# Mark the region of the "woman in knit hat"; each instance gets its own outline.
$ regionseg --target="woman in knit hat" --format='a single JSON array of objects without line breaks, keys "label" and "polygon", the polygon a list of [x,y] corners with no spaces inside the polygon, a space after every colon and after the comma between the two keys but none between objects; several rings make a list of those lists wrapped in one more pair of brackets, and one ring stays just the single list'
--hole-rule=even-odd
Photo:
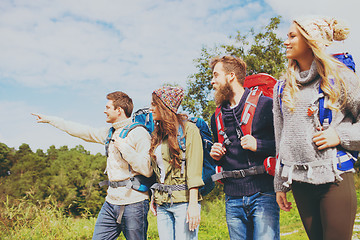
[{"label": "woman in knit hat", "polygon": [[[163,87],[155,90],[152,94],[151,110],[155,124],[155,128],[152,134],[150,153],[153,168],[158,182],[152,186],[153,194],[150,208],[157,217],[158,230],[160,239],[165,240],[178,239],[176,240],[197,239],[198,228],[200,221],[200,204],[201,196],[198,191],[198,188],[204,185],[202,178],[202,171],[203,159],[202,142],[199,130],[196,125],[188,121],[186,115],[177,113],[179,107],[183,98],[183,89],[176,87]],[[183,144],[182,149],[187,151],[182,151],[179,144]]]},{"label": "woman in knit hat", "polygon": [[[345,25],[335,19],[321,18],[305,18],[294,20],[288,33],[288,37],[284,44],[286,48],[286,56],[289,61],[287,70],[283,77],[274,88],[274,122],[277,154],[278,158],[274,183],[278,203],[281,209],[287,211],[291,210],[291,203],[287,201],[286,192],[292,189],[296,204],[309,239],[351,239],[356,210],[356,194],[353,175],[354,171],[354,158],[349,151],[360,151],[360,95],[359,80],[357,76],[343,64],[325,52],[325,48],[335,41],[341,41],[347,38],[349,30]],[[324,112],[330,113],[327,118],[322,112]]]}]

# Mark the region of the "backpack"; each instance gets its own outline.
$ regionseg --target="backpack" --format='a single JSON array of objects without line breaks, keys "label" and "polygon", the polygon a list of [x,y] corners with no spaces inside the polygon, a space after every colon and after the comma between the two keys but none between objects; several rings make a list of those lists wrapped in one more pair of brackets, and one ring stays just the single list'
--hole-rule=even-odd
[{"label": "backpack", "polygon": [[150,134],[153,132],[154,128],[154,124],[153,117],[148,107],[143,108],[137,110],[137,111],[133,113],[132,121],[134,122],[141,123],[147,129]]},{"label": "backpack", "polygon": [[[137,175],[133,177],[131,177],[131,170],[130,163],[128,166],[130,178],[126,180],[122,181],[111,182],[106,180],[99,183],[100,187],[105,186],[103,185],[108,185],[112,187],[118,187],[125,186],[128,188],[132,188],[135,190],[142,192],[146,192],[150,190],[151,185],[155,183],[155,177],[154,173],[151,177],[146,177],[142,175]],[[146,126],[141,123],[137,122],[132,122],[132,123],[124,127],[121,131],[119,135],[120,138],[126,138],[130,131],[136,128],[137,127],[143,127],[147,130],[150,131],[149,130]],[[115,131],[115,128],[111,127],[109,130],[108,135],[105,142],[105,149],[106,155],[108,158],[108,150],[109,144]]]},{"label": "backpack", "polygon": [[355,63],[353,59],[352,55],[346,52],[347,53],[341,53],[333,54],[332,56],[342,63],[343,63],[350,69],[355,72]]},{"label": "backpack", "polygon": [[244,81],[244,87],[251,89],[255,87],[259,88],[262,91],[263,95],[273,98],[273,89],[277,81],[277,80],[270,75],[265,73],[257,73],[259,74],[254,74],[246,77]]},{"label": "backpack", "polygon": [[[337,149],[337,159],[338,157],[337,169],[343,171],[347,171],[353,168],[356,160],[357,160],[359,152],[357,151],[350,151],[346,150],[340,146]],[[322,94],[318,101],[318,111],[315,111],[310,108],[308,110],[308,115],[310,116],[318,112],[318,116],[319,124],[326,129],[330,124],[332,120],[332,110],[324,107],[325,95],[324,95],[320,85],[319,86],[319,94]],[[351,54],[345,53],[341,53],[337,54],[333,54],[332,56],[339,60],[339,61],[343,63],[350,69],[355,72],[355,62],[354,62]],[[279,98],[279,102],[281,113],[282,111],[282,101],[281,97],[285,86],[284,85],[285,83],[279,84],[277,90]]]},{"label": "backpack", "polygon": [[[249,88],[250,92],[246,99],[244,107],[241,116],[240,129],[240,133],[237,134],[243,136],[251,133],[253,117],[257,106],[258,101],[261,95],[264,95],[268,97],[273,97],[273,90],[275,83],[276,85],[277,80],[270,75],[262,73],[251,75],[246,77],[243,86]],[[231,142],[228,136],[226,135],[222,117],[221,106],[217,106],[215,113],[215,120],[217,131],[218,138],[218,142],[226,146],[230,144]],[[261,168],[257,168],[253,171],[249,171],[249,173],[244,173],[239,177],[243,177],[247,174],[248,175],[261,174],[265,172],[273,176],[275,172],[276,159],[273,157],[269,157],[265,159],[263,164]],[[232,177],[232,172],[225,176],[227,173],[223,172],[221,167],[217,166],[216,170],[217,174],[211,178],[222,183],[220,179],[228,177]]]},{"label": "backpack", "polygon": [[[189,118],[189,121],[194,123],[199,129],[202,140],[203,146],[203,163],[202,178],[205,185],[199,188],[199,192],[204,196],[211,192],[215,185],[211,179],[211,175],[215,174],[215,164],[213,160],[210,156],[210,152],[212,144],[212,138],[210,129],[206,123],[203,119],[199,118],[191,117],[193,118]],[[133,121],[136,121],[144,125],[151,133],[154,129],[154,123],[153,119],[152,114],[149,110],[149,108],[143,108],[136,111],[133,115]],[[179,127],[179,133],[178,140],[180,149],[184,152],[186,151],[185,137],[183,134],[182,129],[183,128]],[[182,172],[185,168],[185,158],[182,162]]]}]

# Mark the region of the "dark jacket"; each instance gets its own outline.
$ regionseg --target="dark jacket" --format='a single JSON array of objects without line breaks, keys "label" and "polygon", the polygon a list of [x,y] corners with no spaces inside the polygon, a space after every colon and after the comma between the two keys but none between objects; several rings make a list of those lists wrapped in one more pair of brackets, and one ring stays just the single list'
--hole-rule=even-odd
[{"label": "dark jacket", "polygon": [[[247,97],[251,90],[245,88],[245,91],[238,105],[232,109],[228,103],[221,106],[225,131],[231,141],[230,145],[226,146],[226,154],[217,163],[226,171],[245,169],[253,166],[262,165],[265,158],[269,156],[275,156],[275,145],[272,108],[272,99],[265,96],[260,96],[254,116],[252,124],[252,135],[257,141],[257,151],[253,152],[242,148],[238,136],[236,129],[241,120],[241,116],[245,103]],[[273,186],[273,177],[266,173],[257,175],[248,176],[244,178],[228,178],[224,180],[224,192],[230,196],[249,196],[259,192],[265,192],[274,191]],[[211,128],[214,138],[214,142],[218,142],[218,137],[215,119],[215,113],[211,118]]]}]

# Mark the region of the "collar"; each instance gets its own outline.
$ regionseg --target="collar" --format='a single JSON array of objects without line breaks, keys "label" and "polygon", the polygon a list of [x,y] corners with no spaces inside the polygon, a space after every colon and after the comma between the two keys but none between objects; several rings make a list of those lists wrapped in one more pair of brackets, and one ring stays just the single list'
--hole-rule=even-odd
[{"label": "collar", "polygon": [[250,92],[251,91],[247,88],[244,88],[244,92],[238,104],[234,107],[230,107],[230,103],[228,102],[226,102],[221,105],[222,107],[222,111],[227,112],[225,111],[229,112],[232,112],[234,108],[235,109],[241,108],[241,105],[244,105],[247,97]]},{"label": "collar", "polygon": [[112,128],[113,126],[117,131],[117,129],[122,128],[130,124],[131,124],[132,121],[131,118],[127,118],[127,119],[122,120],[118,122],[112,124]]},{"label": "collar", "polygon": [[317,71],[317,66],[315,61],[313,61],[311,65],[310,69],[302,72],[296,71],[295,74],[296,79],[299,84],[304,85],[310,83],[316,79],[317,79],[318,75],[319,75]]}]

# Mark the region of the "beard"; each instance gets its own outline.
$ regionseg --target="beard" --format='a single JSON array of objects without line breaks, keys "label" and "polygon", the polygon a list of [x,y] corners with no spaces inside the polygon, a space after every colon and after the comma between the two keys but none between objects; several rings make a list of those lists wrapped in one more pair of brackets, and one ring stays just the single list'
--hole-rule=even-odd
[{"label": "beard", "polygon": [[226,102],[230,102],[230,100],[234,97],[234,93],[232,88],[228,82],[226,80],[226,83],[222,85],[219,85],[218,89],[215,89],[215,102],[217,106],[220,105],[221,105]]}]

